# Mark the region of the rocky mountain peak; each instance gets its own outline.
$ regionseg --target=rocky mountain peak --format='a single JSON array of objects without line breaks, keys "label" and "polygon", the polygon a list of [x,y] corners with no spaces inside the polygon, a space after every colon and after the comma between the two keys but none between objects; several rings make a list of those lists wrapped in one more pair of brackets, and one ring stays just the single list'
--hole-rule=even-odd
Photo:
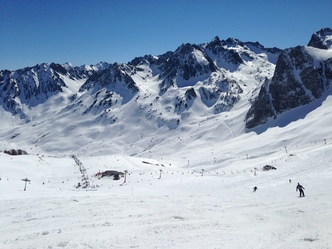
[{"label": "rocky mountain peak", "polygon": [[325,48],[321,46],[328,44],[325,42],[330,33],[331,29],[324,29],[314,35],[310,43],[314,48],[303,46],[298,46],[284,50],[279,56],[275,69],[274,74],[271,80],[266,80],[257,97],[253,102],[246,116],[246,128],[252,128],[265,123],[270,119],[276,119],[280,114],[291,110],[301,106],[307,105],[313,102],[321,101],[322,97],[328,92],[332,82],[332,58],[329,52],[324,56],[321,56],[323,51],[318,51]]},{"label": "rocky mountain peak", "polygon": [[[264,48],[259,42],[245,42],[232,38],[221,41],[217,35],[210,43],[197,44],[184,43],[175,50],[157,56],[149,55],[138,57],[127,63],[118,63],[110,64],[103,62],[96,65],[85,65],[76,67],[69,63],[62,64],[46,63],[13,71],[0,71],[0,104],[3,109],[28,122],[30,114],[36,120],[45,113],[31,114],[31,110],[40,105],[36,110],[42,109],[44,104],[53,107],[55,102],[61,116],[58,117],[52,113],[52,118],[61,120],[64,116],[74,114],[97,123],[123,125],[121,121],[128,115],[135,117],[139,128],[139,122],[159,127],[166,126],[173,130],[191,118],[194,112],[201,112],[205,115],[214,115],[229,111],[239,102],[243,100],[252,105],[245,120],[247,129],[254,128],[274,118],[278,118],[279,114],[319,99],[332,84],[331,59],[325,52],[331,52],[311,47],[300,46],[286,50]],[[312,40],[320,41],[320,45],[330,46],[331,29],[326,28],[316,33]]]},{"label": "rocky mountain peak", "polygon": [[309,46],[321,49],[332,49],[332,29],[330,28],[323,28],[315,33],[311,36],[311,40],[309,41],[308,46]]},{"label": "rocky mountain peak", "polygon": [[227,47],[231,47],[242,46],[242,48],[245,44],[241,41],[239,39],[233,38],[228,38],[226,41],[222,41],[224,45],[225,44]]},{"label": "rocky mountain peak", "polygon": [[221,41],[219,37],[217,36],[213,38],[209,44],[209,46],[221,46]]},{"label": "rocky mountain peak", "polygon": [[193,78],[201,77],[204,75],[208,75],[212,72],[215,72],[217,69],[213,62],[212,62],[210,58],[205,52],[203,48],[197,45],[193,44],[186,43],[181,45],[174,53],[170,54],[169,53],[170,57],[160,66],[162,72],[158,77],[163,80],[160,86],[161,93],[165,93],[170,86],[174,86],[176,83],[178,86],[183,85],[190,85],[189,80]]}]

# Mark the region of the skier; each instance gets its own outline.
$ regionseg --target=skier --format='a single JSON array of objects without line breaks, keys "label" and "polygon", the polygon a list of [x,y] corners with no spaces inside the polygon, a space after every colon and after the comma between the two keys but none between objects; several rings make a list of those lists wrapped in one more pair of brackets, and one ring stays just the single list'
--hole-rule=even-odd
[{"label": "skier", "polygon": [[257,188],[258,189],[256,185],[253,189],[253,192],[256,192]]},{"label": "skier", "polygon": [[300,186],[299,182],[296,188],[296,192],[297,191],[299,190],[300,196],[298,197],[304,197],[305,195],[304,196],[304,191],[302,191],[306,189],[301,185]]}]

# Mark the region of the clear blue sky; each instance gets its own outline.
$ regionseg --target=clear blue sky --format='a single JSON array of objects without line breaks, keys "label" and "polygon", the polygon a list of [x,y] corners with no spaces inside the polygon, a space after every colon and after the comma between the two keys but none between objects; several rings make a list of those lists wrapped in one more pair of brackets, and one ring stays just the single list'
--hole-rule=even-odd
[{"label": "clear blue sky", "polygon": [[5,69],[13,70],[46,62],[64,63],[69,62],[77,66],[85,64],[95,64],[101,61],[112,62],[127,62],[138,56],[142,56],[148,54],[159,55],[170,50],[174,50],[183,43],[197,43],[210,42],[216,35],[225,40],[229,37],[237,38],[243,41],[257,41],[266,47],[273,47],[286,48],[298,45],[307,45],[312,34],[322,28],[328,27],[332,28],[332,0],[238,0],[133,0],[0,0],[0,70]]}]

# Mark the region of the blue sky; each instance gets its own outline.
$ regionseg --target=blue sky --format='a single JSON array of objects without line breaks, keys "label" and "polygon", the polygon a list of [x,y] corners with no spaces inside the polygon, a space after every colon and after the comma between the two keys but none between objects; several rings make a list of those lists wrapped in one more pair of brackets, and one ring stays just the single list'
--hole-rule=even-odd
[{"label": "blue sky", "polygon": [[312,34],[322,28],[328,27],[332,28],[332,0],[262,0],[258,1],[188,0],[149,0],[22,0],[0,0],[0,70],[5,69],[13,70],[46,62],[64,63],[69,62],[77,66],[85,64],[95,64],[101,61],[112,62],[127,62],[138,56],[142,56],[147,54],[160,55],[170,50],[174,50],[183,43],[199,43],[208,42],[218,35],[220,39],[237,38],[243,41],[257,41],[266,47],[273,47],[286,48],[298,45],[307,45]]}]

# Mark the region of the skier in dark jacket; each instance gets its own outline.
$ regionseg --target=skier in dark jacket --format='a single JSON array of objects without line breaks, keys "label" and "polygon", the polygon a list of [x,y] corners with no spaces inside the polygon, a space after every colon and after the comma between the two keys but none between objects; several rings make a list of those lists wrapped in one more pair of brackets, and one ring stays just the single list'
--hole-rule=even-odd
[{"label": "skier in dark jacket", "polygon": [[300,197],[304,197],[305,195],[304,196],[304,191],[302,191],[306,189],[301,185],[300,186],[299,182],[296,188],[296,191],[298,191],[299,189]]}]

